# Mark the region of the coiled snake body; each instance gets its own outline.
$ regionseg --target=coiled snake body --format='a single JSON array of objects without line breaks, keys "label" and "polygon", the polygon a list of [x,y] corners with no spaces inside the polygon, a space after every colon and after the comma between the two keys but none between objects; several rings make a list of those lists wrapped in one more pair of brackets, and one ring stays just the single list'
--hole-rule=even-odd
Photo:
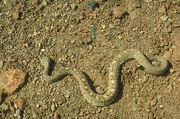
[{"label": "coiled snake body", "polygon": [[46,81],[50,82],[54,82],[62,78],[67,75],[73,75],[78,80],[80,89],[84,98],[91,104],[93,105],[100,106],[105,106],[111,104],[117,96],[119,87],[118,87],[119,69],[120,68],[122,64],[131,59],[136,59],[141,66],[143,67],[144,71],[148,72],[148,73],[156,75],[160,75],[166,72],[168,68],[168,61],[164,58],[161,56],[155,56],[149,59],[152,61],[156,61],[161,62],[161,66],[160,67],[156,67],[152,65],[146,57],[140,51],[132,49],[129,49],[122,52],[115,57],[110,65],[109,72],[109,79],[107,85],[107,91],[103,94],[98,94],[93,91],[92,90],[89,85],[88,81],[85,75],[80,70],[75,68],[73,69],[66,68],[64,71],[59,74],[55,76],[49,76],[48,74],[49,70],[50,60],[48,57],[44,56],[40,59],[41,62],[44,67],[43,76]]}]

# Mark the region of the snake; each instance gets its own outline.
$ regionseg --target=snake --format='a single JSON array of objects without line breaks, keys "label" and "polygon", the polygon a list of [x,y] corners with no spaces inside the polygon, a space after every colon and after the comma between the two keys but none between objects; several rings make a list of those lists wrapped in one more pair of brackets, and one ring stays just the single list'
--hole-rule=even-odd
[{"label": "snake", "polygon": [[[73,76],[78,80],[79,86],[83,96],[86,100],[89,103],[95,106],[107,106],[111,104],[115,99],[117,97],[119,88],[118,81],[120,73],[120,68],[122,68],[122,65],[129,60],[136,59],[137,61],[145,72],[146,72],[153,75],[161,75],[165,73],[168,69],[168,61],[162,56],[156,55],[150,58],[147,58],[143,53],[138,50],[134,49],[127,49],[118,54],[112,61],[109,68],[109,78],[107,82],[107,91],[102,94],[99,94],[92,90],[92,89],[88,81],[87,77],[79,68],[69,67],[64,68],[62,72],[56,75],[52,76],[49,75],[50,66],[51,60],[49,57],[45,56],[40,57],[40,61],[44,67],[43,73],[42,73],[44,80],[45,80],[50,83],[52,83],[64,78],[65,76],[69,75]],[[159,66],[155,66],[151,63],[154,61],[161,62],[161,65]]]}]

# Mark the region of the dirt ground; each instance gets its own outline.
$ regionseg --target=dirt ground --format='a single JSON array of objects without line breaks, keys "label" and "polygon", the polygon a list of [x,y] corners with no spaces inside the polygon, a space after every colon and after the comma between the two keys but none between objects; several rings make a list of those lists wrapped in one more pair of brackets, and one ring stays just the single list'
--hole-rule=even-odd
[{"label": "dirt ground", "polygon": [[[91,2],[87,0],[0,0],[0,50],[1,70],[6,70],[12,67],[21,69],[27,73],[26,82],[15,94],[9,95],[3,94],[0,109],[0,118],[9,119],[77,119],[169,119],[176,119],[180,118],[180,29],[180,0],[97,0],[97,2]],[[109,65],[115,56],[126,49],[138,49],[148,57],[159,55],[164,57],[168,60],[170,65],[168,71],[162,76],[157,76],[149,74],[142,70],[136,60],[129,61],[122,66],[119,82],[120,87],[118,96],[114,102],[108,106],[102,107],[91,106],[82,96],[77,80],[72,76],[68,76],[61,80],[51,84],[46,82],[42,76],[43,67],[40,62],[39,58],[44,54],[54,60],[54,68],[51,75],[57,74],[65,67],[72,66],[77,67],[87,74],[91,79],[93,87],[101,86],[105,91],[107,86]]]}]

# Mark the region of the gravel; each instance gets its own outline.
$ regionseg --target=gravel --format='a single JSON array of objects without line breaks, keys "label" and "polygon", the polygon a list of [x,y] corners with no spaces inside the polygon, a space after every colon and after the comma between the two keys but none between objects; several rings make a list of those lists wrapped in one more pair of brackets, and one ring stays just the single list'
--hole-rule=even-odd
[{"label": "gravel", "polygon": [[[178,0],[164,1],[166,0],[156,1],[149,0],[141,1],[137,0],[123,1],[98,0],[98,7],[92,8],[87,4],[88,0],[74,0],[70,1],[64,0],[34,0],[28,1],[0,0],[0,67],[3,71],[13,67],[18,68],[27,73],[26,82],[15,94],[9,95],[2,94],[1,98],[0,113],[0,118],[9,119],[20,118],[18,119],[30,118],[28,119],[37,118],[51,118],[58,119],[76,118],[80,119],[89,118],[97,119],[110,118],[154,118],[158,119],[163,118],[180,118],[179,110],[180,108],[180,88],[179,84],[180,77],[179,73],[180,61],[179,49],[180,28],[179,15],[180,11],[179,6],[180,4]],[[78,67],[90,77],[90,83],[95,87],[103,87],[96,91],[102,93],[108,89],[106,89],[108,78],[108,71],[109,65],[114,57],[120,52],[129,48],[133,48],[138,49],[144,53],[147,57],[158,55],[165,56],[171,64],[170,70],[162,76],[155,76],[148,74],[143,71],[135,60],[125,63],[121,70],[121,74],[119,82],[120,87],[118,96],[114,102],[110,105],[105,107],[95,107],[90,104],[82,97],[77,80],[74,77],[68,76],[58,82],[50,84],[45,81],[42,76],[43,67],[40,63],[39,59],[43,54],[54,59],[54,63],[52,75],[58,74],[64,67],[71,66]]]}]

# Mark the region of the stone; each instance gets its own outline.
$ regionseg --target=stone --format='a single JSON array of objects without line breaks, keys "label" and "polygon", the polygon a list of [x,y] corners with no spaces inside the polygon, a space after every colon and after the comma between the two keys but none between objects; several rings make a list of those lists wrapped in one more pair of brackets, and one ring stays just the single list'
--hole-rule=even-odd
[{"label": "stone", "polygon": [[3,60],[0,60],[0,68],[4,67],[3,66]]},{"label": "stone", "polygon": [[18,19],[20,15],[21,14],[17,11],[16,11],[12,13],[12,17],[16,19]]},{"label": "stone", "polygon": [[51,111],[54,112],[55,110],[55,104],[53,102],[51,106]]},{"label": "stone", "polygon": [[17,89],[23,85],[25,81],[26,72],[23,71],[19,69],[10,69],[7,71],[2,71],[2,73],[0,79],[0,87],[2,87],[5,91],[5,93],[10,94],[14,93]]},{"label": "stone", "polygon": [[165,22],[166,20],[167,22],[168,16],[164,15],[160,17],[161,20]]},{"label": "stone", "polygon": [[9,108],[7,104],[3,103],[0,107],[3,111],[7,111]]},{"label": "stone", "polygon": [[78,7],[75,3],[71,3],[73,4],[70,4],[72,10],[76,10]]},{"label": "stone", "polygon": [[122,11],[119,6],[113,8],[113,13],[116,18],[121,18],[123,13],[125,12],[122,12]]},{"label": "stone", "polygon": [[102,94],[105,93],[102,87],[96,87],[95,89],[98,94]]},{"label": "stone", "polygon": [[18,99],[14,101],[16,102],[15,103],[20,110],[23,109],[24,102],[23,99]]},{"label": "stone", "polygon": [[34,6],[34,4],[38,4],[39,2],[39,0],[32,0],[31,2]]}]

